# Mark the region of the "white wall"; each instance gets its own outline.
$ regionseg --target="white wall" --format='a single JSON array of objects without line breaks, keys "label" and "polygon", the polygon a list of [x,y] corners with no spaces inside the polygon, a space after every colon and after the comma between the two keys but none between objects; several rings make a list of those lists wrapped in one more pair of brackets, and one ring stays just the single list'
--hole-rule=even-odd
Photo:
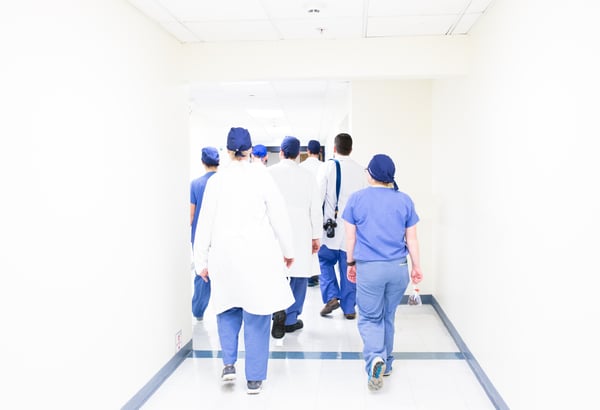
[{"label": "white wall", "polygon": [[1,408],[120,409],[175,353],[175,332],[182,328],[184,342],[191,338],[189,220],[189,145],[187,115],[187,94],[181,83],[181,45],[122,0],[72,1],[21,1],[3,6],[3,21],[0,25],[0,83],[1,135],[0,166],[3,198],[0,219],[2,243],[0,298],[3,335],[0,348],[4,388],[0,398]]},{"label": "white wall", "polygon": [[471,350],[511,409],[590,408],[597,404],[595,378],[581,373],[594,374],[598,364],[598,336],[589,334],[598,321],[597,287],[599,270],[597,260],[600,200],[596,180],[600,172],[597,156],[600,131],[597,119],[599,88],[598,37],[595,29],[599,6],[591,1],[560,2],[509,0],[496,2],[471,33],[473,62],[469,76],[433,82],[433,170],[434,192],[439,209],[434,225],[435,270],[440,274],[435,294]]},{"label": "white wall", "polygon": [[[431,114],[431,80],[364,80],[352,82],[352,105],[350,119],[351,124],[349,131],[353,138],[353,158],[366,167],[373,155],[382,153],[391,156],[396,166],[396,181],[400,190],[408,194],[413,199],[420,221],[417,228],[424,279],[420,287],[422,293],[432,294],[435,288],[436,273],[432,268],[432,213],[435,209],[432,203],[432,199]],[[407,292],[413,292],[410,287]]]}]

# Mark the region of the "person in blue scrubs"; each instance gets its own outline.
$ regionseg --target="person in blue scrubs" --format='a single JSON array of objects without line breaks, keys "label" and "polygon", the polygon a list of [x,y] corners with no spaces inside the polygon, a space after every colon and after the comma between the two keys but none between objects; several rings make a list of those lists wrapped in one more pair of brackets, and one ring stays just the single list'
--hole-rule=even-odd
[{"label": "person in blue scrubs", "polygon": [[[217,171],[219,164],[219,154],[217,149],[213,147],[204,147],[202,151],[201,161],[205,169],[205,174],[191,182],[190,197],[191,243],[193,248],[198,218],[206,185],[208,181]],[[195,273],[194,282],[194,288],[192,300],[192,312],[197,321],[201,321],[210,299],[211,289],[210,281],[206,282],[199,276]]]},{"label": "person in blue scrubs", "polygon": [[407,256],[410,256],[411,267],[410,278],[416,284],[422,280],[416,225],[419,220],[412,199],[406,194],[400,191],[394,179],[396,166],[388,155],[378,154],[371,159],[367,168],[369,187],[356,192],[350,196],[342,216],[346,227],[347,263],[347,279],[357,286],[358,329],[363,341],[363,354],[368,381],[369,390],[379,390],[383,385],[383,376],[391,375],[393,359],[394,323],[396,310],[409,283],[409,273]]}]

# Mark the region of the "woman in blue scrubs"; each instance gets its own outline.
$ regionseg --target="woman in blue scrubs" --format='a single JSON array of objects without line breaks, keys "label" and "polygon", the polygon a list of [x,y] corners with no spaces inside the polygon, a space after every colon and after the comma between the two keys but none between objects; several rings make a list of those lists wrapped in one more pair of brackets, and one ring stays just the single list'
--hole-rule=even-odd
[{"label": "woman in blue scrubs", "polygon": [[383,376],[388,376],[392,372],[395,312],[409,283],[409,277],[407,256],[410,256],[411,266],[410,277],[415,284],[422,280],[416,226],[419,218],[415,211],[413,201],[407,194],[400,192],[394,180],[395,166],[391,158],[383,154],[377,154],[371,160],[367,169],[368,173],[369,187],[356,192],[349,198],[342,216],[345,222],[347,247],[347,278],[357,286],[358,327],[364,345],[363,350],[369,390],[379,390],[383,384]]}]

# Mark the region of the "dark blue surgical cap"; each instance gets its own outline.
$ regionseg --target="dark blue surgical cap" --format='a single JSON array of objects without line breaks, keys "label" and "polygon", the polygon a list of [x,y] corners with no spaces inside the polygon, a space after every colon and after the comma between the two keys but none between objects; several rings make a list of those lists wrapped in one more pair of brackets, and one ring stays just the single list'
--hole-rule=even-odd
[{"label": "dark blue surgical cap", "polygon": [[368,165],[368,171],[372,178],[378,181],[385,183],[394,183],[394,189],[398,191],[398,186],[394,180],[395,170],[395,166],[391,158],[384,154],[376,154],[371,160]]},{"label": "dark blue surgical cap", "polygon": [[235,152],[235,156],[243,156],[243,151],[249,150],[252,146],[251,138],[249,133],[247,129],[239,127],[232,127],[229,132],[227,140],[227,149]]},{"label": "dark blue surgical cap", "polygon": [[213,147],[206,147],[202,149],[202,162],[210,166],[218,166],[219,164],[219,153],[217,149]]},{"label": "dark blue surgical cap", "polygon": [[281,149],[286,157],[295,157],[299,154],[300,146],[300,141],[296,137],[290,136],[286,136],[283,141],[281,145]]},{"label": "dark blue surgical cap", "polygon": [[308,143],[307,147],[308,151],[312,154],[317,154],[320,152],[320,148],[321,146],[318,140],[310,140]]}]

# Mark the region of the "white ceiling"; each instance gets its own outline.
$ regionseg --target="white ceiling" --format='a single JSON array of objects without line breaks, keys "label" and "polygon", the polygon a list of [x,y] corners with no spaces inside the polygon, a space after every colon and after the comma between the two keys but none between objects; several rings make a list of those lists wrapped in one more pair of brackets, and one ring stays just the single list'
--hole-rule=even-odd
[{"label": "white ceiling", "polygon": [[[277,41],[311,39],[347,39],[431,35],[465,35],[493,0],[227,0],[128,0],[131,4],[183,43],[243,41]],[[347,112],[348,83],[341,81],[269,81],[245,83],[208,83],[192,85],[191,107],[194,112],[216,125],[220,121],[250,129],[255,143],[279,142],[286,135],[295,135],[304,143],[310,139],[325,141],[329,134],[345,117]]]}]

